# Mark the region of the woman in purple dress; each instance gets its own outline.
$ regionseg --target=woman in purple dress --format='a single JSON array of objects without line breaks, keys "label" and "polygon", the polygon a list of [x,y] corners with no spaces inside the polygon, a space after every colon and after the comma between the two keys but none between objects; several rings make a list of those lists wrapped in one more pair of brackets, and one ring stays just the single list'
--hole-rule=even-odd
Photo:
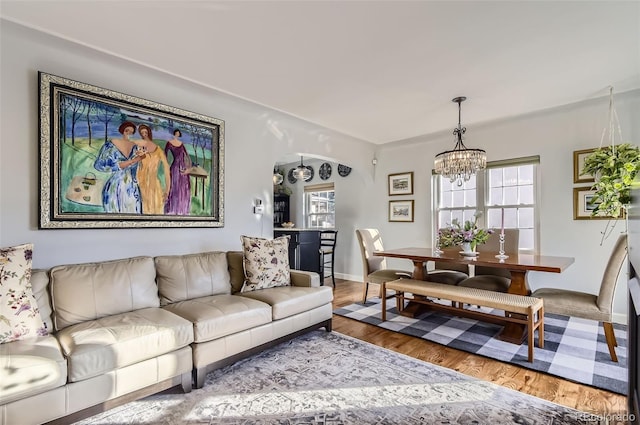
[{"label": "woman in purple dress", "polygon": [[165,214],[186,215],[190,214],[191,196],[190,177],[187,171],[192,165],[191,159],[183,143],[177,138],[182,136],[180,129],[175,129],[173,133],[173,139],[169,140],[165,147],[165,154],[169,159],[169,153],[171,153],[173,160],[170,166],[171,185],[167,201],[165,205]]}]

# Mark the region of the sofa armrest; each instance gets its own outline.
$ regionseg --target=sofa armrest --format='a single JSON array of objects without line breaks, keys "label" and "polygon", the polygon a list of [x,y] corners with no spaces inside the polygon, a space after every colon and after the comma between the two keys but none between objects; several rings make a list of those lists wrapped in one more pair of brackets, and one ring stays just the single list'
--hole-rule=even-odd
[{"label": "sofa armrest", "polygon": [[314,272],[305,271],[297,270],[290,270],[291,280],[291,285],[301,287],[320,287],[320,278],[318,273]]}]

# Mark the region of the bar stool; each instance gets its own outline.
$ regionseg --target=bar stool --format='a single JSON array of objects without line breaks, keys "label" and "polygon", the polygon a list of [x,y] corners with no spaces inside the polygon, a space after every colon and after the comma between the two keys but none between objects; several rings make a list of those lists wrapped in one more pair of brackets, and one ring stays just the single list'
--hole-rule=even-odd
[{"label": "bar stool", "polygon": [[[334,263],[335,261],[335,249],[338,231],[336,230],[324,230],[320,232],[320,249],[319,251],[321,259],[321,265],[323,272],[323,285],[325,278],[330,277],[332,278],[332,283],[335,289]],[[331,271],[327,274],[327,270]]]}]

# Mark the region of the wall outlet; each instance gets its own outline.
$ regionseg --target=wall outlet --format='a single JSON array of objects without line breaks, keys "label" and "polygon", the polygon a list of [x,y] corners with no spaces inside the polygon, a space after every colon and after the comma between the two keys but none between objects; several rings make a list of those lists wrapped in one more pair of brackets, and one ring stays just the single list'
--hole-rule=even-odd
[{"label": "wall outlet", "polygon": [[264,206],[262,205],[257,205],[253,207],[254,214],[263,214],[264,212]]}]

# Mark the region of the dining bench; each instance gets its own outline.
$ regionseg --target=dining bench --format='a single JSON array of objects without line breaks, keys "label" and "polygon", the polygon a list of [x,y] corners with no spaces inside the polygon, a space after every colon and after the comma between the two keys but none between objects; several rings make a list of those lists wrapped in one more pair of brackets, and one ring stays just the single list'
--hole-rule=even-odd
[{"label": "dining bench", "polygon": [[[528,361],[533,363],[534,339],[534,333],[538,328],[538,346],[543,349],[544,343],[544,308],[542,299],[524,295],[510,294],[474,288],[456,286],[420,280],[404,278],[384,283],[382,291],[389,290],[394,290],[399,314],[405,309],[405,301],[428,305],[431,309],[446,311],[452,314],[475,318],[495,323],[514,323],[527,325]],[[496,314],[476,311],[471,308],[465,308],[465,305],[490,307],[504,311],[504,317]],[[382,297],[381,309],[383,322],[386,321],[386,297]],[[435,302],[425,297],[451,301],[453,305],[447,305]],[[408,298],[407,293],[413,294]]]}]

